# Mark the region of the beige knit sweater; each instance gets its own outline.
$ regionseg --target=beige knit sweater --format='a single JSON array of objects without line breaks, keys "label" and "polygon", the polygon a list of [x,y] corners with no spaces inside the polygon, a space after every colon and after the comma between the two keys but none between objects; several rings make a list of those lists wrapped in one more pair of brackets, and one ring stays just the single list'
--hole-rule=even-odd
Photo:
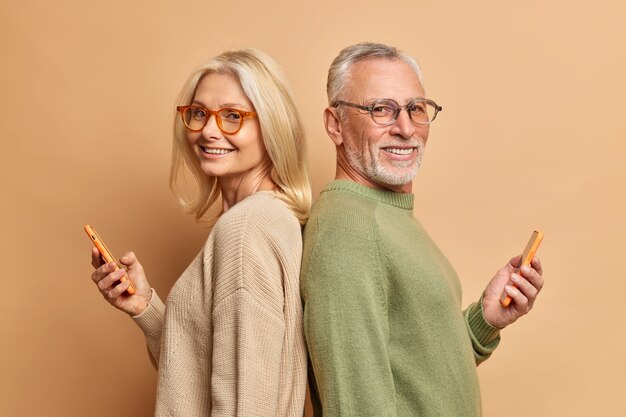
[{"label": "beige knit sweater", "polygon": [[158,370],[156,416],[194,417],[199,416],[302,416],[305,396],[307,358],[302,329],[302,310],[299,292],[299,273],[302,249],[301,230],[298,221],[289,208],[270,191],[262,191],[244,199],[222,215],[213,228],[203,249],[175,284],[170,293],[165,307],[154,290],[148,309],[134,319],[144,332],[151,358]]}]

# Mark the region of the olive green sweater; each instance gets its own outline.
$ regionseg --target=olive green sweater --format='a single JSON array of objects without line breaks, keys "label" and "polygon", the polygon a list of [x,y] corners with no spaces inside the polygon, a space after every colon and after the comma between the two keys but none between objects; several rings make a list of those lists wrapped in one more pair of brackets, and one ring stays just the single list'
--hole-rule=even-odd
[{"label": "olive green sweater", "polygon": [[342,416],[472,417],[481,415],[480,392],[475,365],[488,358],[499,342],[499,331],[485,322],[479,302],[473,304],[463,312],[461,308],[461,287],[455,271],[412,214],[413,195],[373,189],[345,180],[335,180],[327,186],[314,206],[304,232],[304,244],[301,274],[301,292],[304,304],[304,326],[313,373],[310,378],[315,415],[327,417]]}]

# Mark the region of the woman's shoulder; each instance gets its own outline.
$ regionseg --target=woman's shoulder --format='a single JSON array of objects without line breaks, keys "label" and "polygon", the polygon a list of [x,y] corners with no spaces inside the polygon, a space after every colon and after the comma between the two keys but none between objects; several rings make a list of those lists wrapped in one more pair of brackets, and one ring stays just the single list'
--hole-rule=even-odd
[{"label": "woman's shoulder", "polygon": [[216,233],[220,233],[223,229],[227,229],[231,233],[236,230],[244,233],[252,233],[260,231],[267,235],[291,233],[296,232],[300,235],[300,225],[298,220],[293,212],[277,193],[270,191],[262,191],[251,195],[230,208],[227,212],[223,214],[215,225]]},{"label": "woman's shoulder", "polygon": [[[210,253],[221,260],[237,258],[242,260],[241,265],[260,264],[271,264],[276,260],[282,263],[287,259],[295,265],[301,257],[302,249],[302,239],[301,228],[298,220],[286,203],[281,200],[278,194],[271,192],[261,192],[253,195],[236,204],[223,214],[215,225],[212,233]],[[208,247],[204,248],[206,255]]]}]

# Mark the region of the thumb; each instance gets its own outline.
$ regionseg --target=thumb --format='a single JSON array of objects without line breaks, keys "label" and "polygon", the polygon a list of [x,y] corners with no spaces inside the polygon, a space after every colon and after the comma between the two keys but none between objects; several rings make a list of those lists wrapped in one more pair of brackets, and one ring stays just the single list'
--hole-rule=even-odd
[{"label": "thumb", "polygon": [[513,269],[517,268],[521,260],[522,256],[522,254],[520,254],[510,259],[509,263],[510,265]]},{"label": "thumb", "polygon": [[134,270],[138,271],[142,271],[142,267],[137,258],[134,252],[126,252],[122,258],[120,258],[120,263],[124,265],[129,271]]}]

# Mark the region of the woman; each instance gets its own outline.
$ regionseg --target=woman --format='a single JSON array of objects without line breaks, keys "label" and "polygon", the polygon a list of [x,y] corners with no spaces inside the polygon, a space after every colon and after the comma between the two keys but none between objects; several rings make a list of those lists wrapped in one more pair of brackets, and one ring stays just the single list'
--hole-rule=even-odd
[{"label": "woman", "polygon": [[[130,252],[121,258],[137,291],[132,296],[125,292],[129,282],[118,283],[123,271],[113,271],[113,263],[104,265],[96,249],[92,250],[92,263],[97,268],[92,277],[103,295],[113,306],[129,314],[144,332],[151,359],[158,370],[156,416],[302,416],[306,382],[306,350],[303,337],[298,277],[302,250],[301,227],[309,213],[311,194],[307,173],[303,132],[291,94],[280,69],[272,59],[257,49],[223,53],[195,71],[183,88],[174,127],[174,143],[170,182],[173,190],[184,206],[200,220],[214,202],[221,200],[222,210],[202,250],[172,288],[165,305],[151,288],[135,255]],[[197,186],[193,195],[184,195],[179,185],[188,178],[190,173]]]}]

